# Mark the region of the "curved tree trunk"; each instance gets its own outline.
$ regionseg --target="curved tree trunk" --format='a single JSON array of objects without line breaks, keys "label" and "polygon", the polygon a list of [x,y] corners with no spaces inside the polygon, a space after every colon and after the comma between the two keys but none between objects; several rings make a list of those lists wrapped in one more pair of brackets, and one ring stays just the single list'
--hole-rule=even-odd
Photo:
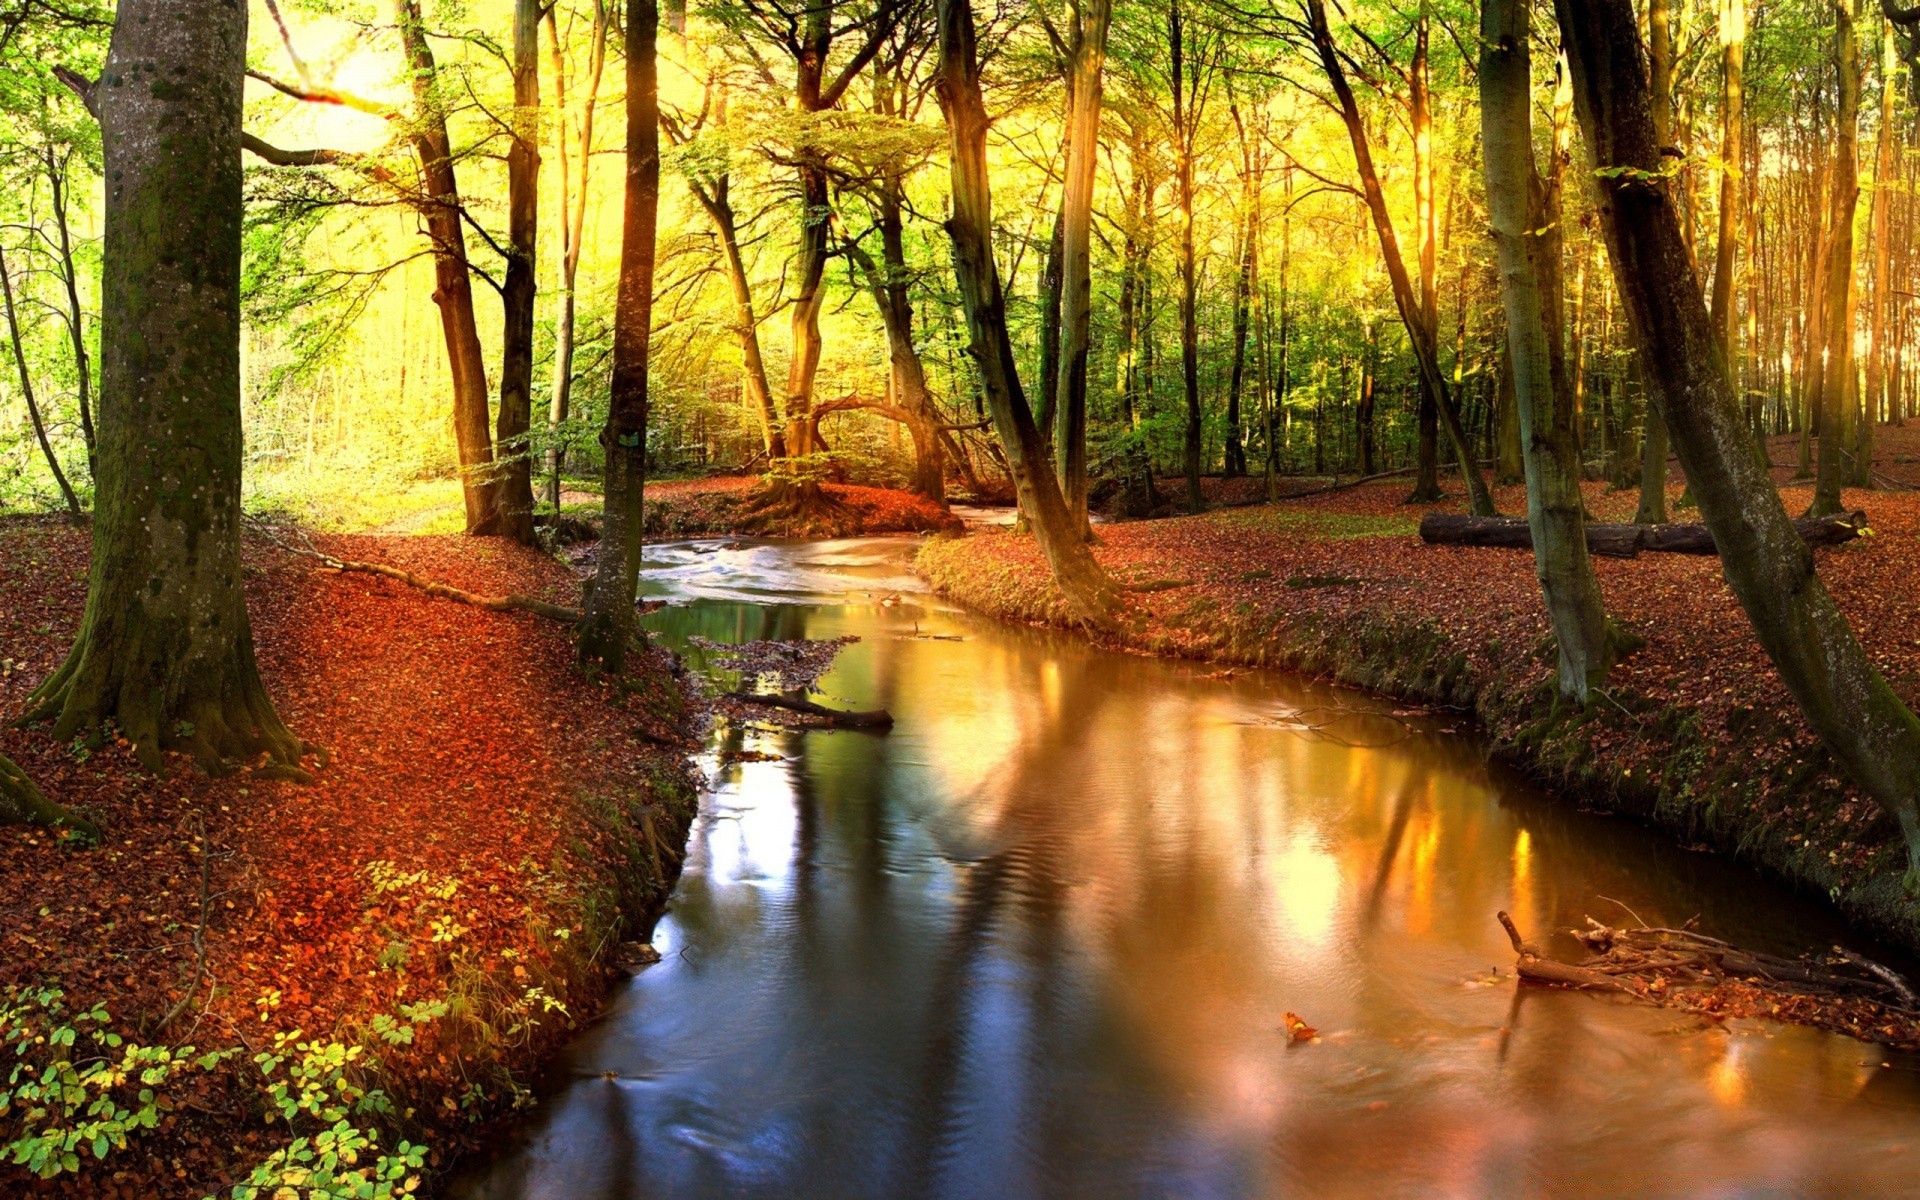
[{"label": "curved tree trunk", "polygon": [[459,192],[436,63],[425,30],[417,0],[394,0],[397,26],[415,100],[409,135],[419,162],[424,198],[419,204],[433,253],[435,284],[433,298],[440,311],[453,391],[454,428],[461,469],[468,534],[496,533],[498,505],[484,353],[479,340]]},{"label": "curved tree trunk", "polygon": [[158,769],[163,748],[186,748],[210,771],[264,752],[283,769],[295,768],[304,747],[277,717],[258,674],[242,587],[240,556],[242,437],[240,409],[241,123],[247,13],[236,4],[122,0],[103,79],[95,88],[107,177],[103,295],[98,494],[87,603],[76,642],[63,666],[30,696],[28,720],[50,719],[61,741],[113,721],[145,765]]},{"label": "curved tree trunk", "polygon": [[660,172],[656,45],[659,21],[657,0],[627,0],[626,167],[621,261],[617,292],[610,405],[602,442],[605,454],[604,519],[594,579],[584,607],[579,653],[581,661],[617,673],[624,669],[626,647],[633,634],[644,515],[645,442],[649,403],[649,362]]},{"label": "curved tree trunk", "polygon": [[1617,285],[1646,362],[1646,375],[1721,555],[1726,578],[1753,623],[1756,634],[1807,719],[1849,776],[1897,820],[1908,847],[1910,891],[1920,883],[1920,722],[1886,683],[1815,572],[1813,556],[1789,519],[1778,493],[1750,450],[1743,411],[1727,377],[1660,165],[1645,86],[1645,67],[1631,0],[1556,0],[1556,10],[1572,65],[1578,112],[1597,166],[1598,206]]},{"label": "curved tree trunk", "polygon": [[947,228],[952,242],[956,275],[966,315],[973,356],[1023,512],[1028,515],[1047,562],[1073,613],[1096,626],[1110,623],[1121,607],[1119,595],[1091,552],[1081,529],[1073,524],[1020,383],[1005,318],[1005,304],[992,247],[991,186],[986,157],[987,116],[981,94],[975,28],[969,0],[937,0],[939,63],[936,91],[949,131],[953,202]]},{"label": "curved tree trunk", "polygon": [[66,475],[52,446],[33,390],[31,373],[25,357],[23,340],[8,267],[4,255],[0,253],[0,299],[4,299],[4,315],[8,325],[13,359],[17,368],[23,397],[37,441],[69,512],[70,519],[77,523],[84,519],[80,503]]},{"label": "curved tree trunk", "polygon": [[1531,120],[1530,0],[1484,0],[1481,21],[1480,81],[1482,136],[1488,198],[1507,322],[1508,371],[1518,415],[1536,570],[1559,652],[1558,681],[1560,697],[1585,707],[1591,689],[1603,681],[1610,665],[1604,609],[1587,545],[1574,418],[1566,388],[1558,385],[1543,315],[1541,275],[1536,262],[1552,246],[1537,232],[1547,228],[1533,156]]}]

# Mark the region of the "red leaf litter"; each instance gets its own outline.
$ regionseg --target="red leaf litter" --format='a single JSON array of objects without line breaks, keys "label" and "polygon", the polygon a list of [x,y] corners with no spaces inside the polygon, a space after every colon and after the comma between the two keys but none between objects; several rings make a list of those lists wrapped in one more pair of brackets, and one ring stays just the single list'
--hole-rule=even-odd
[{"label": "red leaf litter", "polygon": [[743,533],[824,538],[852,537],[871,534],[955,530],[959,522],[932,502],[915,493],[895,489],[826,482],[820,486],[831,504],[828,510],[801,520],[756,518],[751,511],[751,500],[764,483],[758,476],[718,476],[700,479],[648,482],[645,491],[647,536],[675,538],[730,535]]},{"label": "red leaf litter", "polygon": [[[1200,516],[1102,525],[1095,555],[1128,590],[1128,616],[1113,641],[1127,649],[1194,658],[1287,665],[1414,699],[1472,708],[1499,746],[1512,751],[1538,776],[1595,804],[1659,820],[1682,837],[1760,863],[1778,876],[1839,900],[1843,910],[1887,936],[1920,947],[1920,918],[1863,885],[1904,871],[1897,829],[1871,801],[1843,780],[1784,688],[1713,558],[1661,553],[1594,561],[1609,614],[1648,643],[1613,670],[1604,702],[1579,722],[1544,727],[1553,672],[1548,625],[1530,554],[1512,550],[1423,545],[1414,530],[1427,508],[1464,512],[1457,475],[1447,475],[1447,502],[1408,507],[1406,479],[1249,507],[1223,507]],[[1819,574],[1892,687],[1910,705],[1920,704],[1920,493],[1920,426],[1877,430],[1878,491],[1846,490],[1846,508],[1866,510],[1874,536],[1816,554]],[[990,533],[928,542],[918,563],[939,590],[996,616],[1069,625],[1033,538]],[[1786,508],[1797,516],[1811,500],[1810,483],[1790,483],[1798,440],[1780,437],[1771,451]],[[1587,483],[1586,504],[1599,520],[1631,521],[1638,493]],[[1678,507],[1684,485],[1676,467],[1668,489],[1673,521],[1698,521],[1698,509]],[[1522,488],[1496,489],[1501,512],[1525,513]],[[1411,668],[1438,665],[1441,685]]]},{"label": "red leaf litter", "polygon": [[[247,594],[263,677],[287,725],[331,755],[310,787],[237,775],[210,780],[175,755],[164,778],[144,773],[121,744],[91,753],[54,743],[44,730],[0,728],[0,746],[55,800],[95,819],[106,832],[99,848],[67,850],[46,830],[0,826],[0,984],[57,984],[78,1010],[103,1003],[129,1038],[173,1007],[194,981],[193,934],[202,913],[200,843],[209,851],[206,971],[187,1010],[158,1041],[249,1049],[229,1066],[188,1086],[162,1124],[98,1165],[44,1184],[0,1165],[0,1195],[198,1197],[244,1175],[289,1134],[263,1123],[257,1073],[246,1058],[283,1029],[346,1042],[367,1041],[366,1023],[407,1003],[454,998],[457,1018],[427,1026],[413,1047],[385,1052],[388,1090],[448,1147],[509,1094],[504,1068],[525,1080],[541,1055],[592,1009],[605,985],[595,952],[610,950],[609,865],[620,853],[608,823],[590,818],[586,801],[647,803],[660,779],[684,780],[677,688],[662,657],[642,665],[634,695],[585,678],[573,664],[570,631],[538,616],[496,613],[434,598],[383,577],[326,572],[307,559],[249,548]],[[0,520],[0,720],[18,716],[27,694],[64,656],[84,605],[88,538],[50,519]],[[562,603],[578,602],[575,576],[541,553],[487,539],[348,536],[322,542],[331,554],[385,562],[474,592],[524,592]],[[567,1007],[515,1031],[500,1012],[535,986]],[[382,870],[425,880],[391,893],[374,887]],[[460,1024],[461,1012],[495,1022]]]}]

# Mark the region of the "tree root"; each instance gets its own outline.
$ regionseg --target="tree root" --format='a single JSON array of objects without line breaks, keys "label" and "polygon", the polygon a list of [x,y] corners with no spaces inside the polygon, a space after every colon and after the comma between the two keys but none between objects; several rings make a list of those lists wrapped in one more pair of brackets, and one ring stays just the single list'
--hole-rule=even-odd
[{"label": "tree root", "polygon": [[0,754],[0,824],[22,824],[69,829],[91,840],[98,841],[102,833],[96,825],[49,800],[24,772],[8,758]]},{"label": "tree root", "polygon": [[836,531],[835,522],[850,512],[850,506],[827,493],[818,481],[775,479],[746,499],[742,511],[743,524],[770,534],[797,536]]},{"label": "tree root", "polygon": [[1906,1048],[1920,1047],[1920,1003],[1908,981],[1889,968],[1836,945],[1828,956],[1790,959],[1742,949],[1689,928],[1614,929],[1588,917],[1586,929],[1568,931],[1592,952],[1582,963],[1555,960],[1524,939],[1506,912],[1497,913],[1517,955],[1516,972],[1526,984],[1619,992],[1642,1002],[1684,1009],[1712,1019],[1759,1016],[1843,1033],[1872,1042]]},{"label": "tree root", "polygon": [[519,593],[494,596],[473,593],[423,578],[403,569],[379,563],[342,559],[318,550],[300,533],[301,544],[293,544],[265,522],[253,520],[248,523],[258,535],[285,552],[316,561],[335,571],[365,573],[393,579],[431,595],[497,612],[515,611],[528,613],[571,625],[579,625],[583,619],[582,610],[553,604]]}]

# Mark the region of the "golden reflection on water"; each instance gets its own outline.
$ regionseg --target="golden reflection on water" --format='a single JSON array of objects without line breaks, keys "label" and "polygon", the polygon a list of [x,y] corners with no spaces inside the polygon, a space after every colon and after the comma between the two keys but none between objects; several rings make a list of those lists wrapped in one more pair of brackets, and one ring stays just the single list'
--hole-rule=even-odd
[{"label": "golden reflection on water", "polygon": [[[1517,990],[1495,911],[1506,908],[1529,938],[1550,943],[1588,914],[1623,921],[1608,896],[1657,924],[1699,916],[1710,933],[1793,952],[1840,936],[1806,907],[1623,824],[1583,819],[1493,777],[1464,739],[1413,737],[1354,697],[1259,674],[1221,682],[1197,667],[1116,656],[910,606],[824,609],[739,622],[728,608],[664,613],[688,633],[729,625],[740,637],[861,634],[823,688],[856,706],[885,705],[900,719],[892,734],[735,734],[731,745],[786,757],[725,767],[700,823],[662,943],[668,960],[640,975],[618,1014],[571,1052],[581,1082],[558,1096],[531,1149],[470,1197],[755,1196],[1465,1196],[1833,1192],[1920,1184],[1920,1090],[1873,1047],[1808,1031],[1706,1021],[1593,996]],[[623,1128],[647,1186],[606,1183],[605,1157],[569,1130]],[[604,1070],[639,1082],[616,1117],[593,1086]],[[1282,1018],[1291,1010],[1320,1031],[1314,1042],[1292,1043]],[[1307,711],[1336,713],[1319,734],[1299,728]]]}]

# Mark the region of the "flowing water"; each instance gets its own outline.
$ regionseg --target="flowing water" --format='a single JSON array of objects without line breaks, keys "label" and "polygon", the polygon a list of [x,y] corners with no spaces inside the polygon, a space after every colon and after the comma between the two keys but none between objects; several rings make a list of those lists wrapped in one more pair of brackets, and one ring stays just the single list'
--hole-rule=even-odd
[{"label": "flowing water", "polygon": [[[1821,909],[1642,829],[1572,811],[1487,766],[1472,736],[1355,695],[1286,677],[1093,651],[1066,638],[973,619],[922,593],[907,571],[913,541],[865,539],[831,543],[690,543],[651,548],[645,590],[672,603],[647,622],[666,641],[857,636],[822,686],[842,706],[892,710],[893,732],[721,730],[703,763],[710,776],[680,885],[653,939],[664,961],[641,972],[562,1056],[539,1109],[454,1191],[466,1200],[706,1197],[1305,1197],[1590,1195],[1799,1196],[1920,1194],[1920,1060],[1841,1037],[1748,1021],[1723,1025],[1606,998],[1515,987],[1500,908],[1538,941],[1583,919],[1674,925],[1697,915],[1703,931],[1777,953],[1858,944]],[[1319,1028],[1318,1041],[1289,1040],[1287,1011]]]}]

